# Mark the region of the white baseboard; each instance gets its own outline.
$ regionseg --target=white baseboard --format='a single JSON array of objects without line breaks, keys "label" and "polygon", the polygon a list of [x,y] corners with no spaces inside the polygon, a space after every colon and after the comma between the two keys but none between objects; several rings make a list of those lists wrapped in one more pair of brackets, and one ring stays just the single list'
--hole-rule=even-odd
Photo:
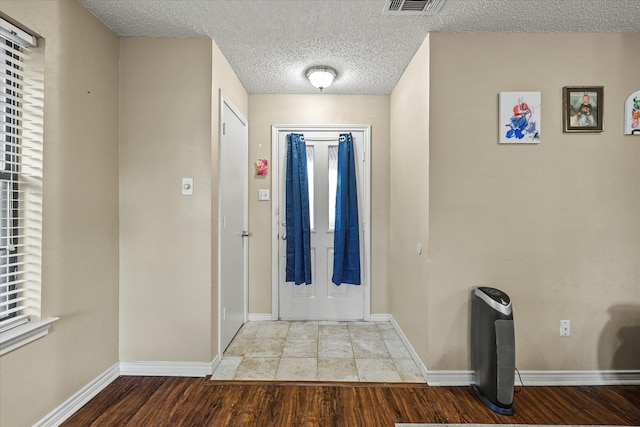
[{"label": "white baseboard", "polygon": [[56,427],[60,425],[111,383],[120,376],[120,371],[119,364],[116,363],[88,384],[81,389],[35,424],[34,427]]},{"label": "white baseboard", "polygon": [[[594,385],[640,385],[640,370],[614,371],[604,371],[595,370],[591,371],[520,371],[520,375],[525,386],[571,386]],[[371,321],[390,322],[407,348],[413,359],[427,380],[427,384],[431,386],[468,386],[474,382],[473,371],[440,371],[428,370],[407,338],[400,327],[391,314],[371,314]],[[516,386],[521,382],[516,373]]]},{"label": "white baseboard", "polygon": [[[594,370],[592,371],[520,371],[520,375],[524,386],[576,386],[609,385],[640,385],[640,371],[604,371]],[[472,371],[428,371],[427,382],[430,386],[467,386],[473,383],[474,380]],[[516,373],[515,382],[516,387],[521,383]]]},{"label": "white baseboard", "polygon": [[211,375],[219,365],[221,361],[221,359],[220,354],[217,354],[210,364],[210,374],[208,375]]},{"label": "white baseboard", "polygon": [[[603,371],[599,370],[585,371],[576,371],[571,370],[567,371],[519,371],[525,386],[529,385],[534,386],[538,385],[561,386],[602,385],[640,385],[640,370],[628,371]],[[519,381],[516,374],[516,385]]]},{"label": "white baseboard", "polygon": [[[391,314],[382,313],[378,313],[376,314],[371,314],[370,317],[370,321],[377,322],[391,322],[393,318]],[[396,327],[394,324],[394,328]]]},{"label": "white baseboard", "polygon": [[249,313],[247,319],[248,317],[248,321],[269,321],[274,320],[271,313]]},{"label": "white baseboard", "polygon": [[196,362],[146,362],[120,362],[120,374],[124,376],[171,376],[194,377],[204,377],[213,373],[212,363]]}]

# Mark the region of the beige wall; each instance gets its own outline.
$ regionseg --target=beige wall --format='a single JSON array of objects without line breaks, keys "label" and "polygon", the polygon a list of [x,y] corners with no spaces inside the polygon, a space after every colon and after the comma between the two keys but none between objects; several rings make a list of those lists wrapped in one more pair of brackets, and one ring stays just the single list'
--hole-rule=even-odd
[{"label": "beige wall", "polygon": [[388,313],[388,279],[389,221],[389,96],[340,96],[320,95],[249,95],[249,159],[250,167],[249,190],[249,228],[252,234],[249,249],[249,313],[271,313],[271,202],[257,202],[257,193],[260,188],[271,188],[271,169],[267,177],[256,177],[251,166],[259,158],[271,159],[271,124],[371,124],[371,172],[372,176],[371,201],[372,264],[371,295],[371,313]]},{"label": "beige wall", "polygon": [[[528,370],[640,369],[640,342],[631,338],[640,334],[640,139],[622,134],[624,99],[638,87],[640,34],[443,34],[431,34],[430,155],[430,220],[427,367],[436,370],[469,368],[469,303],[472,286],[491,285],[506,291],[513,300],[516,332],[517,367]],[[537,145],[499,145],[497,117],[499,91],[541,91],[541,143]],[[561,122],[562,87],[569,85],[604,85],[604,133],[595,134],[563,134]],[[559,320],[570,319],[572,332],[570,338],[559,338]]]},{"label": "beige wall", "polygon": [[0,357],[0,426],[27,426],[33,424],[118,361],[118,43],[118,38],[77,2],[49,1],[3,0],[0,4],[0,13],[45,38],[44,198],[43,202],[42,317],[59,316],[49,335]]},{"label": "beige wall", "polygon": [[218,247],[219,231],[219,188],[219,146],[220,128],[219,124],[220,114],[220,93],[248,120],[248,96],[247,92],[214,41],[212,47],[213,68],[212,101],[211,111],[212,137],[211,162],[212,167],[211,180],[212,193],[211,198],[211,230],[212,234],[211,245],[211,275],[212,279],[211,302],[211,353],[214,357],[218,352],[219,328],[219,285],[218,280],[219,270],[218,266],[219,258]]},{"label": "beige wall", "polygon": [[[430,308],[427,295],[428,263],[427,247],[429,240],[429,46],[428,37],[419,49],[391,94],[390,101],[391,142],[389,155],[391,171],[389,277],[389,311],[394,317],[420,356],[424,360],[429,353],[425,333]],[[418,244],[422,245],[422,252],[418,255]]]},{"label": "beige wall", "polygon": [[[211,263],[212,230],[211,226],[212,62],[212,41],[206,39],[120,38],[120,353],[120,361],[182,361],[211,362]],[[194,178],[194,196],[181,196],[181,177]]]}]

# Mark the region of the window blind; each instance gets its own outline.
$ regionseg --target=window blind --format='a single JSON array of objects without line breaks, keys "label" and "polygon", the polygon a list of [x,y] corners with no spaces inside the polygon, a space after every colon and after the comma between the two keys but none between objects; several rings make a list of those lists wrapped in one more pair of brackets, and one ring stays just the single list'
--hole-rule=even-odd
[{"label": "window blind", "polygon": [[0,332],[28,321],[30,316],[39,315],[40,267],[41,206],[42,162],[42,98],[41,79],[29,68],[32,62],[30,47],[35,45],[35,38],[4,20],[0,20],[0,124],[2,128],[0,132]]}]

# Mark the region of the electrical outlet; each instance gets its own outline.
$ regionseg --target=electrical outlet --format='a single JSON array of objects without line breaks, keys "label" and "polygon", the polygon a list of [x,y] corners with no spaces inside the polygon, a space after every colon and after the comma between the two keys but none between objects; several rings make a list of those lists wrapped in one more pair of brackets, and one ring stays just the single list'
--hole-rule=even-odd
[{"label": "electrical outlet", "polygon": [[563,337],[569,337],[570,335],[570,320],[561,320],[560,323],[560,336]]}]

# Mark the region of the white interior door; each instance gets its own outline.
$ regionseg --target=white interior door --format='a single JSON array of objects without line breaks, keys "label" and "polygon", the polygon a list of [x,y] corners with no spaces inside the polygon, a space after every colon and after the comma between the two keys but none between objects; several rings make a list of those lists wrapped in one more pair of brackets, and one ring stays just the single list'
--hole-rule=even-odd
[{"label": "white interior door", "polygon": [[220,244],[220,351],[221,355],[246,320],[247,289],[248,219],[248,151],[247,123],[243,116],[221,95],[221,126],[219,170],[220,176]]},{"label": "white interior door", "polygon": [[[343,284],[339,286],[332,284],[335,205],[337,174],[337,151],[339,134],[346,131],[338,128],[284,130],[277,133],[277,172],[278,216],[277,224],[278,278],[278,311],[280,319],[299,320],[321,319],[336,320],[362,320],[369,315],[368,305],[368,238],[365,234],[366,219],[364,214],[368,209],[368,183],[365,143],[368,138],[368,128],[351,131],[354,137],[358,191],[358,201],[360,228],[362,285]],[[291,132],[304,134],[307,148],[307,165],[309,181],[309,197],[310,203],[312,284],[296,285],[285,281],[286,248],[285,213],[286,135]]]}]

